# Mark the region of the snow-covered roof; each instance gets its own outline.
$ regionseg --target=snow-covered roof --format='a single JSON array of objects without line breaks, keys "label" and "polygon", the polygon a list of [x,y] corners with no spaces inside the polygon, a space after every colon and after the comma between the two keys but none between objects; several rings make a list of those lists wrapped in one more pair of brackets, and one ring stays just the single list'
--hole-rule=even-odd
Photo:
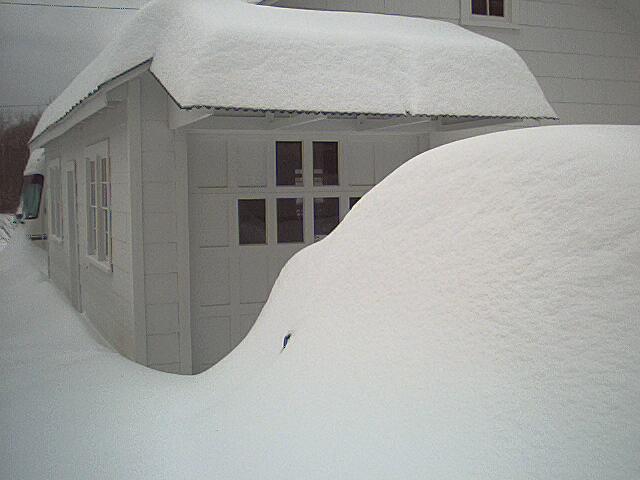
[{"label": "snow-covered roof", "polygon": [[34,139],[108,81],[151,59],[150,69],[177,103],[184,108],[199,106],[281,111],[540,118],[557,118],[527,65],[512,48],[447,22],[424,19],[374,14],[286,9],[256,5],[240,0],[158,0],[151,2],[132,18],[113,41],[73,81],[44,113],[34,133]]}]

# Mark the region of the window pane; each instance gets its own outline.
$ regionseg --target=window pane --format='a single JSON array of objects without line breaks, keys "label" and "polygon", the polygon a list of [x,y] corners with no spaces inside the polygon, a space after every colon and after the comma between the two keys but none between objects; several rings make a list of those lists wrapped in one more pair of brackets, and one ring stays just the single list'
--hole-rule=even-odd
[{"label": "window pane", "polygon": [[238,200],[239,239],[240,245],[262,244],[266,244],[266,229],[265,216],[266,208],[264,199],[254,199],[250,200]]},{"label": "window pane", "polygon": [[107,206],[108,208],[108,190],[109,192],[108,184],[102,182],[101,187],[101,206],[106,208]]},{"label": "window pane", "polygon": [[488,14],[487,9],[487,1],[485,0],[472,0],[472,14],[481,15],[486,15]]},{"label": "window pane", "polygon": [[107,259],[109,255],[109,214],[108,210],[102,210],[101,212],[102,216],[101,220],[102,224],[102,229],[101,248],[102,256],[101,254],[102,259]]},{"label": "window pane", "polygon": [[278,243],[300,243],[304,242],[303,223],[304,203],[302,198],[283,198],[277,200],[278,241]]},{"label": "window pane", "polygon": [[490,14],[492,16],[504,16],[504,0],[489,0],[489,4]]},{"label": "window pane", "polygon": [[276,185],[281,186],[303,186],[302,142],[276,142]]},{"label": "window pane", "polygon": [[100,161],[100,167],[101,181],[103,182],[107,182],[108,180],[108,165],[107,158],[101,158]]},{"label": "window pane", "polygon": [[338,142],[313,142],[313,170],[314,186],[333,185],[338,185]]},{"label": "window pane", "polygon": [[349,200],[349,209],[352,209],[355,204],[359,201],[361,197],[350,197]]},{"label": "window pane", "polygon": [[90,181],[92,182],[96,182],[96,165],[95,161],[91,161],[90,164]]},{"label": "window pane", "polygon": [[95,220],[96,210],[95,208],[90,208],[88,232],[89,237],[88,240],[88,254],[91,255],[95,254],[96,229],[96,224]]},{"label": "window pane", "polygon": [[95,206],[96,204],[96,185],[95,183],[91,183],[90,186],[90,204],[91,206]]},{"label": "window pane", "polygon": [[314,231],[315,241],[319,240],[330,233],[339,224],[339,198],[314,198]]}]

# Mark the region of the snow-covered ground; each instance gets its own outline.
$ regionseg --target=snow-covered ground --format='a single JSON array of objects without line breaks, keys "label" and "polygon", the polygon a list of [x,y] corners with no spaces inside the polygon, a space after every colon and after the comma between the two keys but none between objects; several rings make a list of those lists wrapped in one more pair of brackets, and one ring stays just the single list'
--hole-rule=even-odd
[{"label": "snow-covered ground", "polygon": [[[300,252],[286,265],[258,321],[246,339],[224,360],[201,376],[183,377],[148,370],[119,356],[102,341],[45,278],[38,252],[18,234],[0,257],[0,479],[193,479],[197,478],[494,479],[631,480],[640,476],[640,127],[586,127],[550,127],[493,134],[447,145],[414,158],[366,195],[328,238]],[[292,332],[287,348],[282,351],[282,338]]]}]

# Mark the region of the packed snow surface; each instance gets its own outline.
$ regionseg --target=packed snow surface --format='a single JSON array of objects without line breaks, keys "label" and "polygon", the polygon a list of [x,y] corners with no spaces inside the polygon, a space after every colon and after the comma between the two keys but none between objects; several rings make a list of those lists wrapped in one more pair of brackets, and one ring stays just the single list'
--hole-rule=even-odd
[{"label": "packed snow surface", "polygon": [[510,47],[447,22],[387,15],[288,9],[255,5],[238,0],[155,0],[142,9],[104,50],[45,111],[34,133],[35,138],[107,81],[151,59],[150,69],[176,101],[183,107],[200,106],[269,110],[376,113],[385,114],[533,117],[557,117],[534,77],[518,54]]},{"label": "packed snow surface", "polygon": [[[231,354],[207,372],[194,377],[180,377],[149,370],[123,358],[101,342],[33,264],[32,251],[22,244],[21,234],[0,258],[0,368],[0,478],[19,479],[183,479],[206,478],[237,479],[495,479],[628,480],[640,477],[640,127],[550,127],[493,134],[440,147],[408,161],[363,198],[329,237],[299,253],[285,266],[253,330]],[[282,351],[283,336],[293,333],[287,347]]]}]

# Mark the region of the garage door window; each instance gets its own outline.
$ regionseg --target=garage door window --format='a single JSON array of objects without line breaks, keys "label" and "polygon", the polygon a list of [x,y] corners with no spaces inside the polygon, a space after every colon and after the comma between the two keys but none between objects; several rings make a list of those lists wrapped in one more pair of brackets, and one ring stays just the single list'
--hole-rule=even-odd
[{"label": "garage door window", "polygon": [[314,237],[315,241],[320,240],[329,234],[339,223],[339,198],[314,198]]},{"label": "garage door window", "polygon": [[332,186],[339,185],[338,170],[338,142],[313,142],[313,172],[314,186]]},{"label": "garage door window", "polygon": [[277,239],[278,243],[304,243],[304,224],[303,220],[304,210],[304,203],[303,198],[281,198],[277,200],[277,220],[278,224],[277,235]]},{"label": "garage door window", "polygon": [[247,199],[243,200],[238,200],[239,242],[240,245],[253,245],[266,244],[266,203],[264,199]]},{"label": "garage door window", "polygon": [[302,142],[276,142],[276,186],[303,186],[303,165]]}]

